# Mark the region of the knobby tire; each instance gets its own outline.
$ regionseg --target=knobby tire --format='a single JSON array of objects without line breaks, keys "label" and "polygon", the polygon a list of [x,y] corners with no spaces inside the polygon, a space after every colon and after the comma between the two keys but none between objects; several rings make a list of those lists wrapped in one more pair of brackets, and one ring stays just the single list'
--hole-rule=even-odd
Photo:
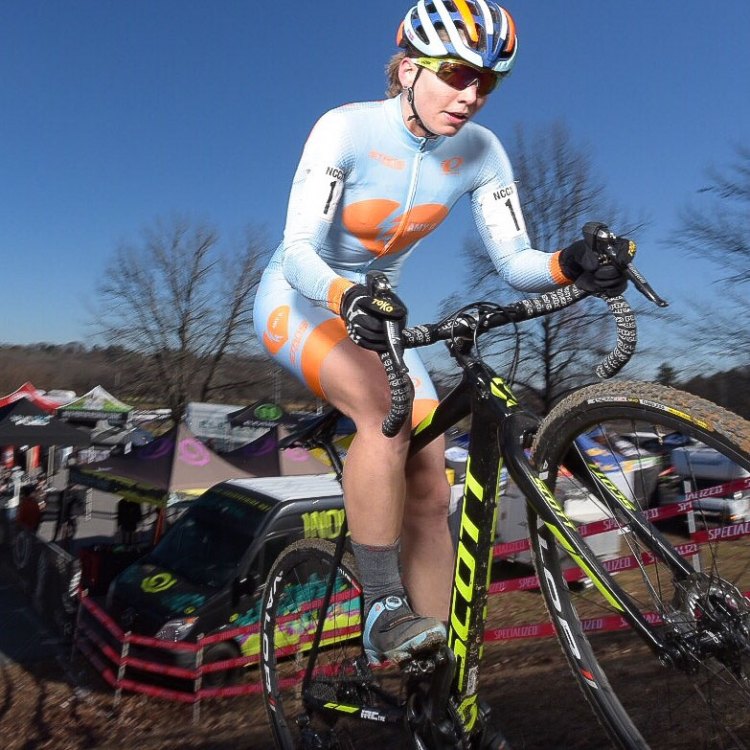
[{"label": "knobby tire", "polygon": [[[565,471],[564,460],[572,448],[595,462],[640,508],[668,508],[690,490],[714,491],[742,483],[750,471],[750,423],[704,399],[663,386],[637,382],[608,382],[584,388],[561,401],[541,424],[532,447],[533,460],[559,504],[568,511],[582,502],[597,505],[620,544],[611,561],[614,578],[643,612],[658,619],[654,627],[681,644],[686,653],[680,667],[664,666],[585,576],[580,576],[555,535],[530,508],[529,533],[541,588],[563,650],[581,689],[614,743],[620,748],[750,748],[750,517],[732,518],[734,505],[724,500],[704,500],[693,506],[695,529],[705,540],[693,547],[684,516],[653,524],[691,563],[700,560],[700,574],[686,581],[675,576],[659,558],[649,559],[649,540],[637,539],[606,505],[603,497]],[[601,545],[600,559],[613,556],[609,545]],[[596,536],[586,539],[596,553]]]}]

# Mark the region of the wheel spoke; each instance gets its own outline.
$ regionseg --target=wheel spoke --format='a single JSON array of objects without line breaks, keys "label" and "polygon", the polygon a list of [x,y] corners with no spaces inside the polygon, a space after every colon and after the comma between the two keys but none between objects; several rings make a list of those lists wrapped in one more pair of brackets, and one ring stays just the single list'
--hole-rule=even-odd
[{"label": "wheel spoke", "polygon": [[[631,629],[585,635],[582,623],[619,610],[594,587],[569,587],[563,583],[566,556],[544,524],[531,513],[532,539],[537,557],[543,554],[542,543],[555,546],[556,552],[545,557],[548,573],[557,579],[555,590],[542,579],[548,604],[559,598],[571,635],[560,642],[578,675],[583,664],[595,679],[580,680],[585,693],[611,734],[626,747],[750,747],[750,461],[750,424],[699,398],[654,385],[614,383],[587,388],[556,408],[540,428],[534,447],[536,463],[545,467],[559,504],[565,508],[571,497],[584,498],[608,521],[611,531],[619,535],[618,559],[603,564],[617,571],[613,577],[673,653],[672,666],[664,666]],[[651,533],[642,532],[612,505],[624,496],[623,503],[652,518]],[[694,567],[694,574],[670,565],[657,540],[664,540]],[[577,467],[572,476],[563,463],[574,447],[588,469],[588,476]],[[607,492],[596,477],[603,474],[620,492]],[[689,513],[667,519],[670,514],[681,502]],[[596,537],[588,540],[596,553]]]}]

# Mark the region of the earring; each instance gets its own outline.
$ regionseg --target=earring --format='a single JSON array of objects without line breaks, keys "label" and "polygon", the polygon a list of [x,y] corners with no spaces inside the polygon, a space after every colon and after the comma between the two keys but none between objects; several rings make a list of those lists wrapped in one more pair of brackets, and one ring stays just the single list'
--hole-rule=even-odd
[{"label": "earring", "polygon": [[413,89],[411,86],[407,86],[403,88],[406,93],[407,98],[408,104],[412,104],[414,99]]}]

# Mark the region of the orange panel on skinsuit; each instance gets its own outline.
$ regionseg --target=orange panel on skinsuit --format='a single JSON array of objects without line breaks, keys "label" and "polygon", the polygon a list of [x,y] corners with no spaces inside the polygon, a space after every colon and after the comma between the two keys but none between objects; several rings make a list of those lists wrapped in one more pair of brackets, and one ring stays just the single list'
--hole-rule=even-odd
[{"label": "orange panel on skinsuit", "polygon": [[354,285],[352,281],[344,278],[338,278],[331,283],[328,292],[328,306],[330,310],[338,314],[340,313],[341,301],[345,292]]},{"label": "orange panel on skinsuit", "polygon": [[[399,207],[398,202],[382,199],[374,199],[351,204],[344,209],[342,219],[347,230],[358,239],[367,250],[379,256],[385,254],[396,253],[430,233],[444,220],[450,210],[444,204],[425,204],[414,206],[409,212],[401,229],[403,214],[394,214]],[[394,238],[395,232],[399,232],[398,236]]]},{"label": "orange panel on skinsuit", "polygon": [[343,321],[339,318],[332,318],[317,326],[310,334],[303,348],[301,358],[301,367],[303,376],[309,388],[320,397],[326,398],[320,382],[320,370],[323,361],[334,346],[347,337],[346,329]]},{"label": "orange panel on skinsuit", "polygon": [[412,417],[412,427],[416,427],[419,423],[435,409],[439,402],[434,399],[415,399],[413,404]]},{"label": "orange panel on skinsuit", "polygon": [[268,351],[273,355],[277,354],[288,340],[288,331],[289,315],[290,309],[289,305],[283,305],[274,309],[269,316],[266,326],[266,330],[263,335],[263,342]]}]

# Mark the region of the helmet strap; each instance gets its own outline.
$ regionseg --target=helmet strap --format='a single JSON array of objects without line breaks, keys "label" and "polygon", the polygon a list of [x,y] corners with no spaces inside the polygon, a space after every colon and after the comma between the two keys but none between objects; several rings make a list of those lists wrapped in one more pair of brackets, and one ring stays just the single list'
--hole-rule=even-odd
[{"label": "helmet strap", "polygon": [[414,120],[419,127],[425,132],[425,137],[429,139],[440,137],[428,129],[416,111],[414,100],[414,91],[413,87],[418,79],[422,71],[422,67],[418,67],[418,69],[411,86],[403,87],[409,104],[413,114],[407,118],[407,121]]}]

